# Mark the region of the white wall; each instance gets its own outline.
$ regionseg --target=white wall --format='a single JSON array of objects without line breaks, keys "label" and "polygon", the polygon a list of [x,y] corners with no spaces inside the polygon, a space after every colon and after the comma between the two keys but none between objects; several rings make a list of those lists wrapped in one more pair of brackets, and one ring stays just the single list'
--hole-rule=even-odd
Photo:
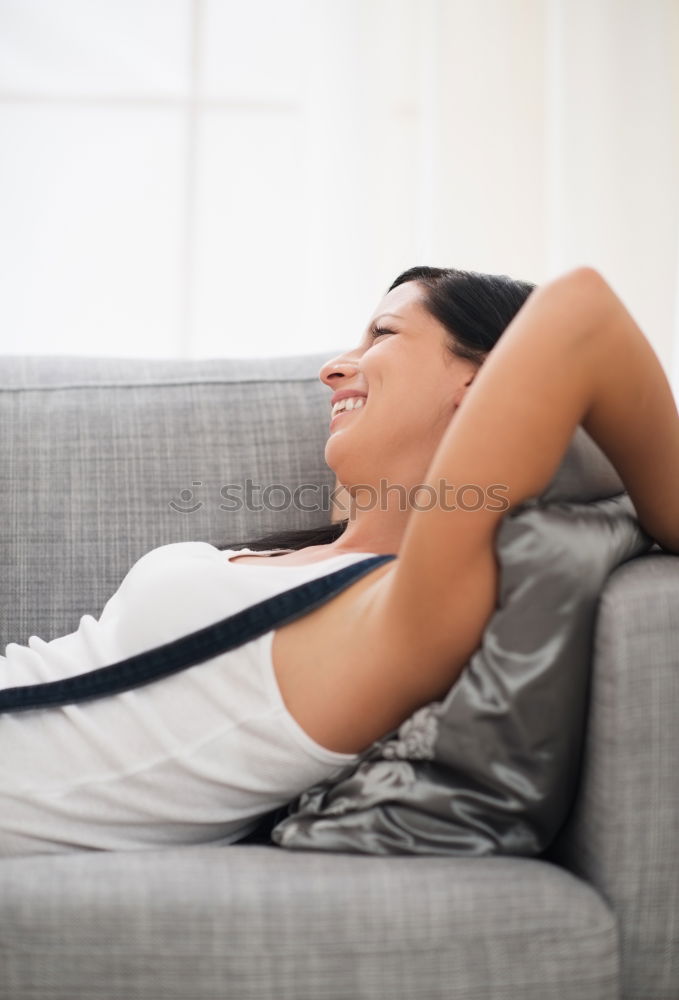
[{"label": "white wall", "polygon": [[669,0],[274,0],[0,0],[0,352],[205,357],[334,351],[356,342],[377,302],[398,272],[417,263],[500,272],[539,282],[583,262],[599,268],[638,320],[667,369],[679,374],[677,281],[679,266],[679,3]]}]

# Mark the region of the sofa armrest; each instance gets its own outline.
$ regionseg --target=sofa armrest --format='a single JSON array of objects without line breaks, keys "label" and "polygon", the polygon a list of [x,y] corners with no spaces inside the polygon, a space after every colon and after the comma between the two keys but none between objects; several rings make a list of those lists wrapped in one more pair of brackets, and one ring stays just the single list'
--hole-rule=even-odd
[{"label": "sofa armrest", "polygon": [[617,914],[620,932],[623,996],[671,997],[679,979],[679,837],[679,557],[657,551],[625,563],[610,576],[601,598],[595,634],[590,703],[578,794],[569,819],[544,857],[565,867],[595,886]]}]

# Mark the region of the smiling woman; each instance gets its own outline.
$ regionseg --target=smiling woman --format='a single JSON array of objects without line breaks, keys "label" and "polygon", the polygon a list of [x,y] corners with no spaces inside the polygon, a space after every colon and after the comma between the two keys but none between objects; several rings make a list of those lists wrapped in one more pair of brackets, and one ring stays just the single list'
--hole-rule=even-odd
[{"label": "smiling woman", "polygon": [[[0,853],[30,853],[88,848],[129,849],[247,837],[253,822],[321,779],[330,777],[419,708],[449,691],[480,641],[497,602],[496,532],[504,513],[544,489],[580,423],[617,469],[636,507],[642,527],[670,552],[679,551],[679,422],[668,382],[649,344],[618,298],[596,272],[582,267],[539,289],[498,278],[423,268],[404,273],[385,294],[359,344],[324,365],[318,375],[330,391],[365,401],[333,417],[325,448],[327,462],[351,495],[351,513],[335,539],[237,559],[203,542],[175,543],[155,549],[137,560],[97,621],[86,615],[76,633],[28,648],[9,643],[1,672],[6,685],[31,685],[114,663],[172,641],[302,584],[320,584],[338,568],[357,571],[342,590],[304,607],[298,616],[199,665],[138,689],[96,698],[92,705],[1,720],[0,762]],[[440,488],[464,483],[481,492],[479,503],[448,503]],[[436,499],[422,506],[418,498],[423,489]],[[489,501],[498,485],[504,502]]]}]

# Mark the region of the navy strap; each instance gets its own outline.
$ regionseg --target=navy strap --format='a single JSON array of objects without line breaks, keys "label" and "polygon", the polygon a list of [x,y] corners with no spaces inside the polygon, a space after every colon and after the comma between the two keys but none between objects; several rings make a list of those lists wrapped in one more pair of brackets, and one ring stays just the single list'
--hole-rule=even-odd
[{"label": "navy strap", "polygon": [[217,622],[172,641],[113,664],[70,677],[50,682],[0,689],[0,713],[13,712],[76,703],[116,694],[142,686],[213,658],[222,653],[235,648],[301,616],[310,610],[321,605],[365,574],[397,556],[393,555],[375,555],[261,601]]}]

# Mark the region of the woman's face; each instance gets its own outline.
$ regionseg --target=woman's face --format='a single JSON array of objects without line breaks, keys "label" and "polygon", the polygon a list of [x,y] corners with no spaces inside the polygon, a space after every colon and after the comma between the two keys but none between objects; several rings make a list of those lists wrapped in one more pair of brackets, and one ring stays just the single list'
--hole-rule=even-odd
[{"label": "woman's face", "polygon": [[366,396],[360,408],[345,411],[331,420],[329,437],[325,449],[325,461],[335,472],[339,481],[348,488],[357,484],[378,484],[381,478],[408,487],[424,479],[438,444],[478,367],[471,362],[455,358],[449,350],[450,337],[447,331],[422,305],[422,288],[417,282],[408,282],[387,293],[377,307],[359,345],[324,364],[318,376],[332,391],[347,390]]}]

